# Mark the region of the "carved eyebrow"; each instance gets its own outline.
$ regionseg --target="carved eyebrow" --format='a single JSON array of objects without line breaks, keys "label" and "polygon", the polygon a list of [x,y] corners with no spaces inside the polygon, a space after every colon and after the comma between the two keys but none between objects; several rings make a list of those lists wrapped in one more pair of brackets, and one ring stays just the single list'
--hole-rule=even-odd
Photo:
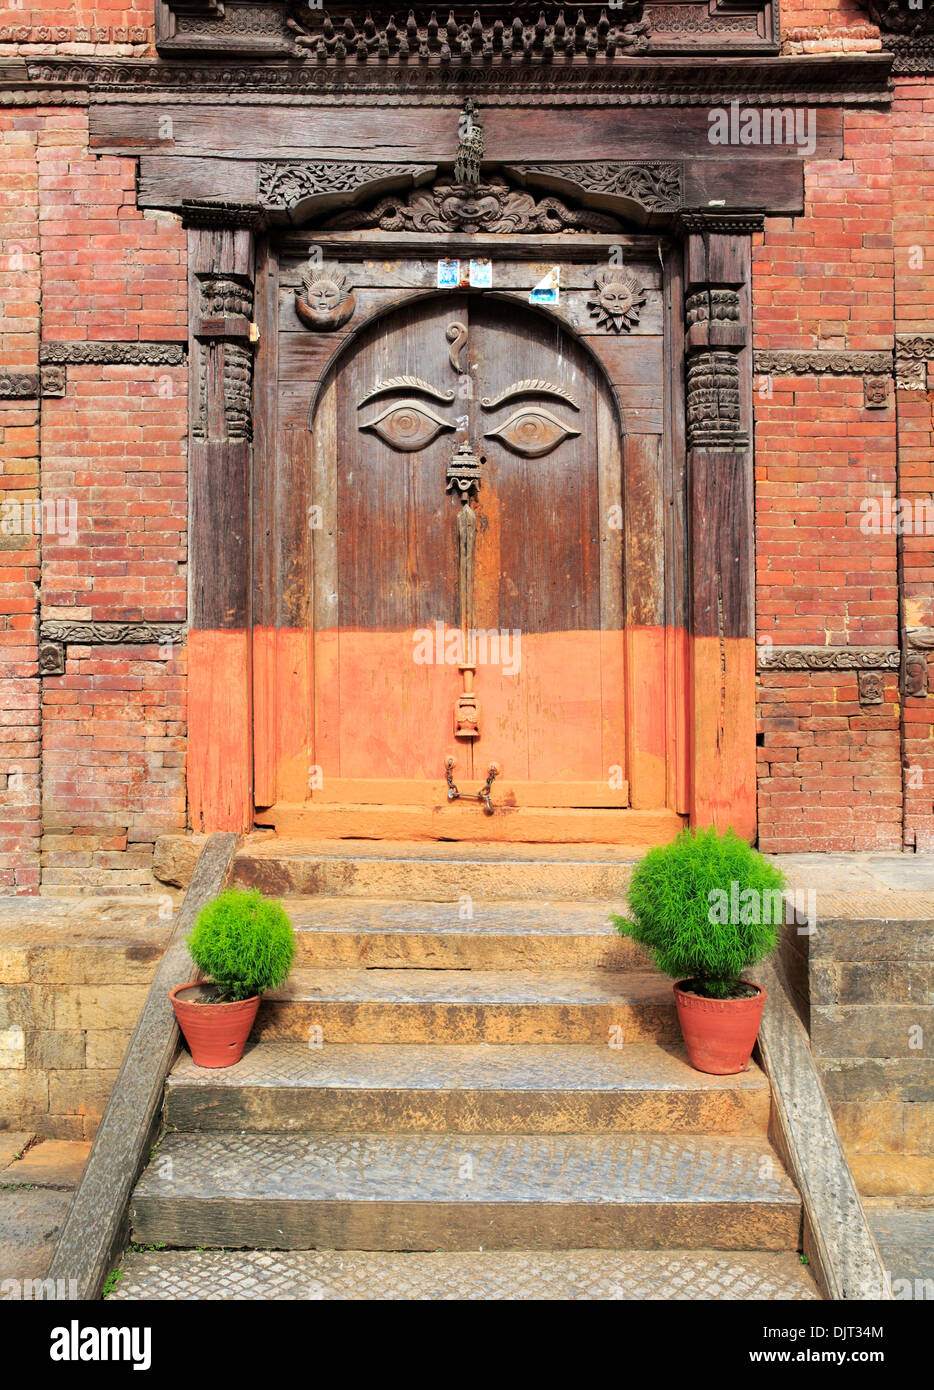
[{"label": "carved eyebrow", "polygon": [[484,397],[480,402],[485,409],[492,409],[520,396],[533,395],[541,395],[553,397],[563,400],[576,410],[581,408],[566,389],[542,379],[525,379],[513,384],[494,398]]},{"label": "carved eyebrow", "polygon": [[373,399],[396,390],[404,390],[417,392],[443,403],[449,403],[455,399],[455,391],[452,389],[448,391],[439,390],[423,379],[415,376],[404,375],[390,378],[376,383],[375,387],[360,399],[357,406],[358,410]]}]

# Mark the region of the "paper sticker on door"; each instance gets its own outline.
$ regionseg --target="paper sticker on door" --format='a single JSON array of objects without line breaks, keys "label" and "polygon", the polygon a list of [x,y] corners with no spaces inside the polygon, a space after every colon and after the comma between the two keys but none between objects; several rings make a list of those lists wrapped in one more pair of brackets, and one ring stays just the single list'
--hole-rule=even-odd
[{"label": "paper sticker on door", "polygon": [[491,260],[484,258],[482,259],[471,259],[469,269],[469,285],[474,288],[492,288],[492,264]]},{"label": "paper sticker on door", "polygon": [[437,267],[437,287],[447,289],[464,288],[473,283],[469,276],[468,266],[457,259],[438,260]]},{"label": "paper sticker on door", "polygon": [[557,304],[559,300],[560,267],[556,265],[551,267],[547,274],[532,289],[529,296],[529,303],[552,305]]}]

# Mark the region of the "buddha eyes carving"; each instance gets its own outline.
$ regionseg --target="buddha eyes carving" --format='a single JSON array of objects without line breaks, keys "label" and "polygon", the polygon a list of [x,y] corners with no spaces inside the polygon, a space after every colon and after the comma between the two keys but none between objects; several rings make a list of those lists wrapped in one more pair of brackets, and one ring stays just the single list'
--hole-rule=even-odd
[{"label": "buddha eyes carving", "polygon": [[504,423],[495,430],[487,432],[486,438],[498,438],[509,448],[520,455],[535,458],[549,453],[567,438],[579,435],[581,431],[568,426],[549,411],[541,407],[525,406],[515,411]]},{"label": "buddha eyes carving", "polygon": [[360,425],[360,430],[371,430],[384,442],[399,451],[412,452],[426,448],[444,430],[454,431],[456,425],[443,419],[427,406],[412,400],[404,400],[392,404],[371,420]]}]

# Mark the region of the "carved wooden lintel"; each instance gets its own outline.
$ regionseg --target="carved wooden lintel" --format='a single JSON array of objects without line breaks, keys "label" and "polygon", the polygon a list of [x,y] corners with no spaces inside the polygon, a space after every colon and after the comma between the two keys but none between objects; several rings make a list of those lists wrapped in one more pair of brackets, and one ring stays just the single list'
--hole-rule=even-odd
[{"label": "carved wooden lintel", "polygon": [[41,676],[63,675],[65,671],[65,646],[71,644],[82,646],[118,645],[140,645],[165,647],[173,649],[185,642],[187,629],[184,622],[159,623],[46,620],[41,623],[38,650],[38,669]]},{"label": "carved wooden lintel", "polygon": [[484,105],[575,104],[658,106],[719,105],[740,97],[747,105],[873,104],[890,99],[892,53],[814,55],[782,58],[778,67],[768,56],[737,57],[728,72],[705,56],[686,67],[649,54],[621,63],[524,64],[447,66],[419,64],[405,66],[382,64],[341,65],[238,61],[212,62],[101,58],[51,54],[24,61],[25,74],[0,85],[0,105],[84,105],[97,97],[147,103],[182,101],[186,104],[371,104],[381,106],[415,101],[447,106],[470,94]]},{"label": "carved wooden lintel", "polygon": [[40,345],[40,362],[44,364],[69,365],[137,365],[183,365],[186,359],[187,343],[158,343],[99,341],[83,341],[79,342],[46,342]]},{"label": "carved wooden lintel", "polygon": [[759,669],[792,671],[809,670],[898,670],[900,665],[900,653],[898,647],[833,647],[821,646],[807,647],[781,646],[761,641],[757,648]]},{"label": "carved wooden lintel", "polygon": [[758,375],[792,375],[799,376],[821,374],[852,376],[872,375],[891,376],[893,363],[892,354],[888,351],[853,351],[833,349],[809,349],[786,351],[763,350],[755,352],[754,369]]}]

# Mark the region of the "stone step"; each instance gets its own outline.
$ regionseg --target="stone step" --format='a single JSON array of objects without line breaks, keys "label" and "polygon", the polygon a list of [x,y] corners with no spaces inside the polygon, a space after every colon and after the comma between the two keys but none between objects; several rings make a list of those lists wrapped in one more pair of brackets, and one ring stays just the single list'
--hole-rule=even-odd
[{"label": "stone step", "polygon": [[324,968],[344,967],[502,970],[593,965],[613,969],[647,968],[649,956],[627,938],[621,938],[609,921],[606,903],[481,901],[460,904],[311,896],[285,898],[282,902],[297,931],[297,966]]},{"label": "stone step", "polygon": [[263,996],[254,1036],[265,1041],[301,1041],[313,1046],[343,1043],[500,1043],[621,1044],[638,1041],[676,1041],[680,1036],[670,982],[655,972],[618,972],[593,968],[584,971],[376,970],[295,970],[282,988]]},{"label": "stone step", "polygon": [[365,840],[313,841],[258,834],[247,837],[235,860],[233,873],[235,884],[254,887],[276,896],[318,894],[354,897],[407,899],[457,903],[466,899],[603,900],[609,906],[621,902],[636,858],[632,852],[612,845],[491,844]]},{"label": "stone step", "polygon": [[617,1049],[601,1046],[400,1045],[333,1045],[315,1051],[301,1044],[261,1044],[248,1051],[237,1065],[217,1070],[198,1069],[184,1053],[167,1081],[166,1118],[170,1130],[309,1131],[431,1131],[445,1133],[587,1133],[634,1131],[714,1133],[767,1131],[770,1103],[769,1084],[757,1066],[733,1078],[708,1076],[691,1069],[681,1048],[636,1043]]},{"label": "stone step", "polygon": [[671,1300],[816,1300],[820,1297],[811,1274],[794,1251],[767,1252],[566,1250],[554,1255],[536,1251],[409,1253],[358,1251],[164,1251],[127,1253],[122,1263],[122,1275],[108,1301],[165,1300],[355,1300],[380,1301]]},{"label": "stone step", "polygon": [[167,1135],[135,1189],[130,1214],[134,1242],[189,1248],[403,1250],[546,1249],[798,1249],[801,1215],[800,1199],[765,1138],[758,1136],[695,1136],[666,1134],[552,1135],[247,1134],[204,1131]]}]

